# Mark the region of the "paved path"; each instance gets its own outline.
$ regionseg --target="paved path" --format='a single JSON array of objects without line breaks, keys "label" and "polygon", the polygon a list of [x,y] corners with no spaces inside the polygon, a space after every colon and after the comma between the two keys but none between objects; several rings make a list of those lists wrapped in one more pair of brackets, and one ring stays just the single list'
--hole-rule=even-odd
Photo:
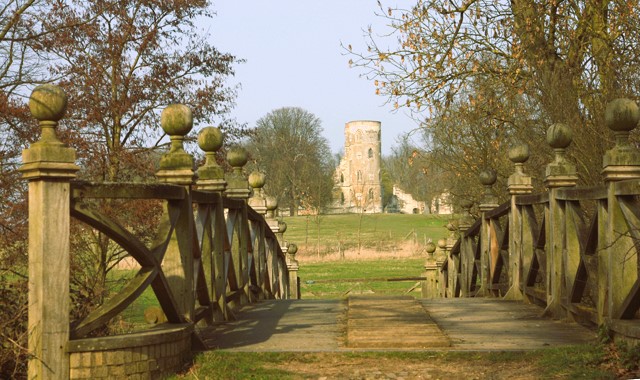
[{"label": "paved path", "polygon": [[429,316],[417,300],[411,296],[377,297],[351,296],[348,300],[348,305],[346,322],[347,328],[346,346],[350,348],[391,349],[432,349],[450,346],[450,340]]},{"label": "paved path", "polygon": [[500,300],[488,298],[457,298],[452,299],[420,300],[425,309],[449,337],[452,342],[452,348],[463,350],[518,350],[537,349],[552,346],[587,343],[595,341],[596,333],[577,324],[539,317],[544,309],[534,305],[527,305],[520,302]]},{"label": "paved path", "polygon": [[[466,299],[411,300],[408,323],[421,323],[419,329],[434,329],[431,318],[451,341],[450,348],[436,339],[432,345],[424,344],[429,338],[424,335],[414,340],[414,344],[402,347],[391,332],[386,345],[382,339],[366,345],[348,344],[345,338],[348,334],[348,301],[334,300],[288,300],[264,301],[246,308],[240,314],[238,320],[208,328],[201,333],[205,343],[211,349],[217,348],[235,351],[281,351],[304,352],[375,350],[523,350],[595,341],[595,333],[578,325],[540,318],[541,308],[516,302],[491,299]],[[386,326],[391,331],[401,332],[400,316],[387,313],[394,307],[371,307],[369,317],[365,315],[366,304],[381,305],[389,300],[371,298],[363,299],[351,297],[351,301],[356,310],[352,311],[351,326],[365,326],[364,320],[369,320],[374,335]],[[385,323],[375,323],[374,318],[388,319]],[[422,312],[424,321],[416,321]],[[436,335],[441,334],[436,330],[430,330]],[[395,307],[406,307],[397,303]],[[420,304],[424,309],[416,309]]]}]

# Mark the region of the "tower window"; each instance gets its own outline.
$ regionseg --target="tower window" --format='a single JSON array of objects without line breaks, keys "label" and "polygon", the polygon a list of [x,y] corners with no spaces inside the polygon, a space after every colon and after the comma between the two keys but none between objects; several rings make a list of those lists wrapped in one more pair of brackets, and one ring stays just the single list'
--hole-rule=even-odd
[{"label": "tower window", "polygon": [[372,148],[369,148],[368,151],[368,158],[373,158],[373,152]]}]

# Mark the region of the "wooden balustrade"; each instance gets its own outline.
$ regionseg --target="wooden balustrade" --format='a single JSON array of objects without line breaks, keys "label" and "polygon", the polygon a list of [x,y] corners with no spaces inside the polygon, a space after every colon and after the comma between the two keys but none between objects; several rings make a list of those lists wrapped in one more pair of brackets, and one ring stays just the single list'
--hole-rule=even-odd
[{"label": "wooden balustrade", "polygon": [[[260,299],[298,297],[297,292],[289,289],[291,260],[295,260],[295,250],[289,253],[281,247],[283,227],[274,218],[275,202],[267,203],[260,189],[264,183],[264,175],[254,187],[254,198],[248,201],[251,190],[241,170],[247,159],[246,152],[232,149],[227,157],[234,170],[226,177],[215,161],[215,152],[222,146],[222,135],[216,128],[208,127],[199,134],[198,141],[206,156],[206,163],[194,173],[193,158],[183,150],[182,142],[192,125],[191,111],[184,105],[172,105],[163,111],[160,124],[171,139],[171,150],[162,157],[157,175],[160,184],[72,182],[78,167],[74,164],[75,152],[57,140],[55,128],[66,108],[66,96],[57,86],[46,85],[35,89],[29,104],[43,129],[41,140],[25,151],[22,171],[29,182],[30,216],[29,249],[30,271],[29,348],[33,355],[29,362],[29,378],[63,379],[81,376],[98,377],[118,376],[118,372],[99,374],[83,364],[83,350],[107,350],[95,360],[112,360],[119,364],[123,352],[131,352],[148,338],[150,348],[141,350],[146,357],[130,365],[133,371],[138,366],[147,372],[149,360],[165,361],[174,367],[159,366],[164,372],[178,369],[186,354],[164,347],[171,341],[160,337],[166,329],[168,336],[180,336],[180,350],[192,350],[185,337],[192,333],[191,343],[198,343],[197,326],[206,326],[214,322],[232,319],[240,306]],[[118,243],[139,266],[135,275],[115,294],[81,320],[69,322],[69,235],[70,216]],[[123,339],[114,344],[114,337],[85,340],[92,332],[106,324],[129,306],[150,286],[168,323],[164,328],[154,328],[152,334],[131,339],[131,347]],[[148,246],[128,229],[127,221],[118,220],[95,207],[96,199],[106,200],[117,206],[119,200],[135,201],[155,199],[162,203],[163,213],[155,229],[155,240]],[[70,368],[70,355],[75,358]]]},{"label": "wooden balustrade", "polygon": [[[554,125],[547,131],[547,139],[555,153],[554,159],[546,168],[545,184],[547,192],[532,195],[531,179],[522,169],[529,156],[528,146],[522,145],[512,148],[508,155],[517,168],[507,183],[511,200],[498,206],[490,190],[495,181],[495,172],[483,172],[480,179],[485,188],[485,196],[479,207],[482,216],[472,224],[468,220],[460,221],[459,240],[440,245],[447,256],[439,270],[438,292],[424,292],[445,297],[492,296],[538,304],[543,307],[546,314],[555,318],[567,318],[608,328],[612,332],[629,338],[640,339],[640,209],[640,151],[628,141],[629,134],[638,124],[640,113],[636,104],[626,99],[619,99],[610,103],[605,114],[606,125],[616,134],[616,144],[603,158],[603,172],[605,183],[601,186],[582,188],[576,186],[578,176],[575,167],[564,155],[572,140],[571,130],[563,125]],[[466,217],[471,206],[462,202]]]}]

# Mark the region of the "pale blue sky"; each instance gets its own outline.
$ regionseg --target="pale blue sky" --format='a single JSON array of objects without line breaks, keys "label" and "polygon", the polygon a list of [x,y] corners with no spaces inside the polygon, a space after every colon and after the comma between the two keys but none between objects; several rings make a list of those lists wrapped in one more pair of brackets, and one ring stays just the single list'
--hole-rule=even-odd
[{"label": "pale blue sky", "polygon": [[339,43],[352,44],[355,49],[364,49],[365,43],[362,30],[372,25],[375,30],[384,30],[384,20],[374,15],[377,5],[375,0],[214,0],[213,9],[217,13],[209,30],[214,45],[224,52],[228,52],[245,59],[246,63],[236,66],[236,80],[241,83],[237,104],[232,114],[239,122],[246,122],[252,128],[258,119],[274,109],[287,106],[301,107],[314,114],[322,120],[324,135],[328,140],[334,153],[342,149],[344,142],[344,124],[352,120],[378,120],[382,122],[382,153],[388,154],[398,135],[416,128],[415,122],[401,112],[393,113],[391,104],[384,105],[385,98],[375,95],[373,83],[358,76],[362,72],[348,67],[349,57],[344,55]]}]

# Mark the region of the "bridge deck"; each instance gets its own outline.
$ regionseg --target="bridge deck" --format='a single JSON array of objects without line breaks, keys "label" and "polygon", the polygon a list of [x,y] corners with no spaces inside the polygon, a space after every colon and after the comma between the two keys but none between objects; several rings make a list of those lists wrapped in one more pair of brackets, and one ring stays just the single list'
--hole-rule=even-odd
[{"label": "bridge deck", "polygon": [[524,350],[590,342],[595,340],[595,332],[575,324],[541,318],[542,308],[517,302],[489,299],[461,299],[415,300],[407,297],[395,298],[369,298],[353,297],[348,300],[287,300],[265,301],[245,308],[240,314],[238,320],[207,328],[202,333],[206,345],[211,349],[223,349],[235,351],[286,351],[303,352],[379,350]]}]

